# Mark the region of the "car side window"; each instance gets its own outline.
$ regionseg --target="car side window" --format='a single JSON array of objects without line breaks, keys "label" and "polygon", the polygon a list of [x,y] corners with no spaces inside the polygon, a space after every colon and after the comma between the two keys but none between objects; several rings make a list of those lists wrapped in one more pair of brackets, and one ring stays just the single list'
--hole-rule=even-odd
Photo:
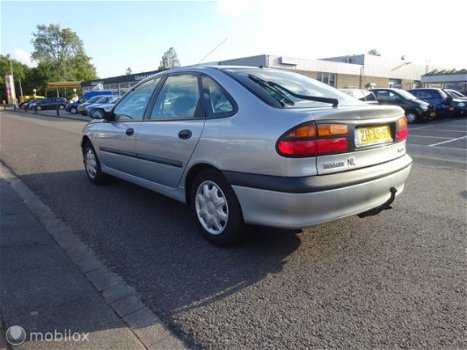
[{"label": "car side window", "polygon": [[116,121],[139,121],[143,120],[146,107],[149,100],[152,94],[160,80],[160,78],[156,78],[147,81],[137,87],[126,95],[116,107],[115,106],[114,112]]},{"label": "car side window", "polygon": [[229,94],[215,81],[211,78],[207,76],[203,75],[202,80],[203,89],[207,103],[207,107],[211,115],[216,118],[228,116],[235,112],[235,104]]},{"label": "car side window", "polygon": [[169,76],[162,87],[159,93],[150,116],[150,120],[173,120],[199,118],[203,117],[204,115],[200,98],[200,94],[198,80],[198,76],[194,74],[179,74]]},{"label": "car side window", "polygon": [[379,91],[375,91],[375,95],[376,94],[378,99],[382,101],[388,101],[390,100],[389,95],[389,91],[383,90],[377,90]]},{"label": "car side window", "polygon": [[421,90],[417,90],[419,91],[415,91],[415,93],[413,93],[417,98],[422,99],[432,99],[433,97],[429,92]]}]

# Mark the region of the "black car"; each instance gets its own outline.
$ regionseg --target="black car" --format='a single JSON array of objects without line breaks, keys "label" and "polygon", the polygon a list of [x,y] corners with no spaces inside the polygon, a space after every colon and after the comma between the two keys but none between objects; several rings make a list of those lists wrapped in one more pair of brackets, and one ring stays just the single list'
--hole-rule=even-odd
[{"label": "black car", "polygon": [[35,102],[34,103],[33,109],[37,110],[37,111],[49,109],[56,109],[58,108],[63,110],[68,102],[65,98],[61,97],[49,97],[42,99]]},{"label": "black car", "polygon": [[415,96],[405,90],[393,88],[378,88],[369,90],[374,93],[377,99],[380,104],[397,105],[404,109],[408,122],[411,123],[419,122],[435,118],[437,115],[433,105],[416,98]]}]

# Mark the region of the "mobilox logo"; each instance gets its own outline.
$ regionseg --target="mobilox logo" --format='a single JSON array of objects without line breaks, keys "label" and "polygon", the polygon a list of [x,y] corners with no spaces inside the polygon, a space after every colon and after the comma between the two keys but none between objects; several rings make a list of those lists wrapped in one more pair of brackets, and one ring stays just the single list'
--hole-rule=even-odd
[{"label": "mobilox logo", "polygon": [[89,341],[89,333],[72,332],[69,328],[62,331],[54,330],[50,332],[30,332],[28,335],[22,326],[15,325],[8,328],[6,332],[6,340],[12,345],[17,346],[23,344],[26,340],[34,342],[34,341],[57,342],[76,342]]},{"label": "mobilox logo", "polygon": [[6,332],[6,340],[12,345],[19,345],[23,344],[26,339],[26,333],[24,329],[20,326],[15,325],[10,327],[9,327]]}]

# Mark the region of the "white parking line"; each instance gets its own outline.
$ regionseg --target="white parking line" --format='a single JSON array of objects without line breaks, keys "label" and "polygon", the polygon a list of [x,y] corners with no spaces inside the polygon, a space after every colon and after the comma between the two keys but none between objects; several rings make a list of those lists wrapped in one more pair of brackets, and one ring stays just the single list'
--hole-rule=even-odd
[{"label": "white parking line", "polygon": [[451,137],[447,137],[433,136],[419,135],[409,134],[410,139],[411,138],[416,137],[426,138],[430,138],[447,139],[451,139]]},{"label": "white parking line", "polygon": [[462,137],[452,139],[445,141],[440,142],[433,144],[428,145],[429,147],[430,145],[430,147],[439,145],[447,143],[452,142],[463,139],[467,138],[467,135]]},{"label": "white parking line", "polygon": [[438,123],[432,123],[428,125],[416,126],[409,126],[409,130],[414,130],[430,128],[445,127],[453,127],[457,128],[462,127],[467,127],[467,124],[463,122],[462,123],[456,122],[440,122]]},{"label": "white parking line", "polygon": [[456,128],[456,130],[450,129],[434,129],[437,131],[455,132],[467,133],[465,132],[467,132],[467,128],[466,130],[459,130],[459,128]]}]

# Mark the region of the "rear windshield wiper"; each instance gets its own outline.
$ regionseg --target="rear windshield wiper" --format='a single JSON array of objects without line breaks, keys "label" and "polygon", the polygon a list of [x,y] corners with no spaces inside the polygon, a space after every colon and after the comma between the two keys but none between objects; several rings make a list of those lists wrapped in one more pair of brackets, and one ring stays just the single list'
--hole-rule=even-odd
[{"label": "rear windshield wiper", "polygon": [[257,77],[250,74],[249,77],[252,80],[256,83],[261,86],[265,89],[269,89],[273,91],[279,96],[281,100],[277,101],[283,106],[285,106],[285,104],[291,105],[295,105],[295,104],[290,98],[285,95],[283,91],[269,84],[269,83],[262,79]]},{"label": "rear windshield wiper", "polygon": [[327,103],[332,104],[333,108],[337,107],[339,102],[338,99],[313,96],[307,95],[303,95],[295,93],[279,84],[272,81],[266,81],[260,78],[253,76],[249,75],[251,79],[257,82],[261,81],[261,83],[266,84],[277,89],[277,90],[281,90],[294,97],[300,99],[313,101]]}]

